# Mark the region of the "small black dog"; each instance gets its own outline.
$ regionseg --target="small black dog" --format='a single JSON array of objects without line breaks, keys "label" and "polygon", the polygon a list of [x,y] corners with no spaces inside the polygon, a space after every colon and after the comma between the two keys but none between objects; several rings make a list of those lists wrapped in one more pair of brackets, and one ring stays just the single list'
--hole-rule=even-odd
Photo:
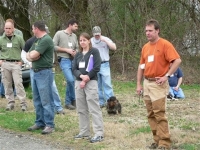
[{"label": "small black dog", "polygon": [[107,101],[107,110],[108,114],[121,114],[121,108],[122,110],[121,105],[119,102],[116,98],[117,97],[114,96],[110,97]]}]

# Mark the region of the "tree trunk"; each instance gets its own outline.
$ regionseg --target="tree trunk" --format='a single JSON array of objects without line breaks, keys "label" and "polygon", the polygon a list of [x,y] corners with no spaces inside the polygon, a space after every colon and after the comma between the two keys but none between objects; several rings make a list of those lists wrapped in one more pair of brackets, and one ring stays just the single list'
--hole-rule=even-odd
[{"label": "tree trunk", "polygon": [[89,30],[89,25],[88,27],[89,21],[89,17],[87,15],[88,1],[86,0],[78,0],[74,1],[64,0],[45,0],[46,2],[55,13],[61,21],[62,19],[63,23],[65,23],[71,18],[76,18],[79,23],[79,32],[85,31]]},{"label": "tree trunk", "polygon": [[13,19],[15,22],[15,27],[23,32],[24,40],[26,40],[31,37],[31,32],[29,18],[28,12],[29,0],[5,0],[4,3],[1,0],[0,3],[0,12],[3,17],[4,21],[5,20],[9,18]]}]

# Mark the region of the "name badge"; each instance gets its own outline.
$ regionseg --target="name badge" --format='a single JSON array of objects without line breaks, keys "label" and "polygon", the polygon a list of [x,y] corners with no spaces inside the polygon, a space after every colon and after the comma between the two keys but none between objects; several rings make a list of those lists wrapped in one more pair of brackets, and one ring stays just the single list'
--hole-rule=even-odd
[{"label": "name badge", "polygon": [[150,55],[149,57],[148,55],[148,62],[153,62],[154,60],[154,55]]},{"label": "name badge", "polygon": [[68,42],[68,46],[71,47],[72,47],[72,43],[70,42]]},{"label": "name badge", "polygon": [[7,43],[7,47],[12,47],[12,43]]},{"label": "name badge", "polygon": [[85,62],[79,62],[79,68],[85,68]]}]

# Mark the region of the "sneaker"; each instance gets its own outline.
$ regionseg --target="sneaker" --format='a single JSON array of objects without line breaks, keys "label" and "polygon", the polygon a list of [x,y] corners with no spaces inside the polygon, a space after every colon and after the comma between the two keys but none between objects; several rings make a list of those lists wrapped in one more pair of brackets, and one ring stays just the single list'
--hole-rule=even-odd
[{"label": "sneaker", "polygon": [[11,103],[7,105],[6,110],[7,111],[13,110],[14,109],[14,105],[15,104]]},{"label": "sneaker", "polygon": [[65,105],[65,108],[70,110],[74,110],[75,108],[73,105],[69,104],[70,105]]},{"label": "sneaker", "polygon": [[59,111],[55,112],[58,114],[62,114],[65,115],[65,114],[64,110]]},{"label": "sneaker", "polygon": [[157,143],[153,143],[147,148],[152,149],[157,149],[158,145]]},{"label": "sneaker", "polygon": [[22,107],[21,105],[21,110],[24,111],[26,111],[27,107],[28,106],[23,105]]},{"label": "sneaker", "polygon": [[91,136],[86,136],[78,134],[79,135],[74,136],[74,139],[89,139],[90,137]]},{"label": "sneaker", "polygon": [[46,127],[42,126],[37,126],[35,123],[34,125],[30,127],[26,130],[31,131],[42,129],[42,130]]},{"label": "sneaker", "polygon": [[90,143],[100,142],[105,138],[102,136],[96,136],[90,139]]},{"label": "sneaker", "polygon": [[45,128],[41,133],[42,134],[49,134],[55,131],[55,129],[51,127],[47,126]]}]

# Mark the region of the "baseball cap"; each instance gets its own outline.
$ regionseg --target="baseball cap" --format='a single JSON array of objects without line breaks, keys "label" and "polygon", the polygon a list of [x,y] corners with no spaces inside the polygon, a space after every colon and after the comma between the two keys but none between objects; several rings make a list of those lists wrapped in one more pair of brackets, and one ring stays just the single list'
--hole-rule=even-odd
[{"label": "baseball cap", "polygon": [[49,29],[48,29],[47,25],[45,25],[45,29],[47,33],[50,33]]},{"label": "baseball cap", "polygon": [[93,35],[101,35],[101,28],[98,26],[93,27],[93,31],[92,29]]}]

